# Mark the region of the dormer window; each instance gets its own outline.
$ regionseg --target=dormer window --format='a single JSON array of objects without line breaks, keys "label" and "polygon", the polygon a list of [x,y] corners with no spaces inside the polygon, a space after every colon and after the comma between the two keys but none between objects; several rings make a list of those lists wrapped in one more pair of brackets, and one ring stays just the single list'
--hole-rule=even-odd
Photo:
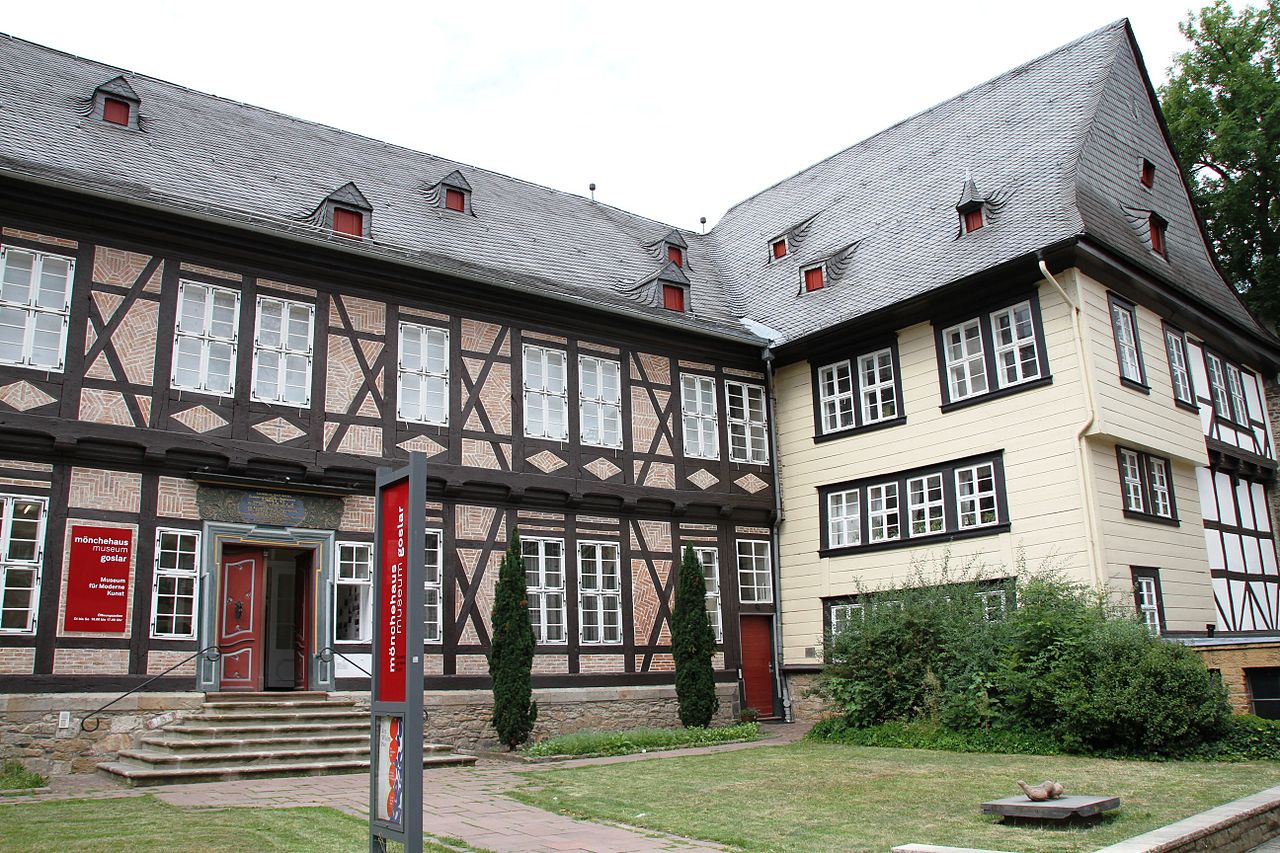
[{"label": "dormer window", "polygon": [[103,107],[103,121],[127,127],[130,123],[131,105],[125,101],[110,97],[104,98]]},{"label": "dormer window", "polygon": [[966,233],[971,233],[982,228],[985,224],[981,206],[976,206],[961,213],[964,231]]},{"label": "dormer window", "polygon": [[365,197],[353,182],[348,182],[333,192],[323,200],[310,220],[312,224],[328,229],[334,233],[357,239],[363,239],[371,236],[373,209]]},{"label": "dormer window", "polygon": [[139,129],[139,110],[141,99],[124,76],[118,76],[96,87],[92,95],[92,116],[103,122],[135,130]]},{"label": "dormer window", "polygon": [[820,290],[824,287],[824,265],[817,265],[804,269],[802,273],[805,292],[812,292]]},{"label": "dormer window", "polygon": [[333,231],[339,233],[358,238],[364,237],[364,215],[360,212],[336,207],[333,212]]},{"label": "dormer window", "polygon": [[667,258],[669,262],[674,264],[678,267],[684,268],[684,258],[683,249],[679,246],[667,244]]},{"label": "dormer window", "polygon": [[685,308],[685,295],[684,288],[677,285],[662,283],[663,307],[668,310],[679,312],[684,312]]},{"label": "dormer window", "polygon": [[445,194],[445,205],[446,209],[457,212],[465,212],[466,204],[466,195],[462,190],[453,188],[447,188]]},{"label": "dormer window", "polygon": [[1167,245],[1166,238],[1167,222],[1156,213],[1151,213],[1149,220],[1149,231],[1152,250],[1158,255],[1167,258]]},{"label": "dormer window", "polygon": [[472,189],[469,183],[459,170],[454,170],[434,184],[426,189],[428,198],[433,205],[439,208],[456,213],[473,214],[471,205],[472,199]]},{"label": "dormer window", "polygon": [[773,260],[779,260],[787,255],[787,241],[785,237],[781,237],[771,242],[771,254]]},{"label": "dormer window", "polygon": [[968,234],[981,229],[987,224],[985,218],[985,208],[987,200],[979,191],[971,176],[966,175],[960,198],[956,205],[956,210],[959,216],[962,234]]},{"label": "dormer window", "polygon": [[1144,187],[1152,188],[1154,183],[1156,168],[1154,164],[1148,160],[1144,159],[1141,161],[1140,182]]}]

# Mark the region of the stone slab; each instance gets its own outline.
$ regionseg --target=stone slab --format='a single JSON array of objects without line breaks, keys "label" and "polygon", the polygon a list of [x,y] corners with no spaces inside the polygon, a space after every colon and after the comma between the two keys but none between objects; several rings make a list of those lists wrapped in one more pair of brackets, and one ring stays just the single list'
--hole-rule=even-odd
[{"label": "stone slab", "polygon": [[1064,820],[1074,817],[1091,817],[1120,807],[1119,797],[1104,797],[1084,795],[1076,795],[1040,802],[1032,801],[1024,796],[1015,796],[981,803],[982,813],[1011,817],[1050,820]]}]

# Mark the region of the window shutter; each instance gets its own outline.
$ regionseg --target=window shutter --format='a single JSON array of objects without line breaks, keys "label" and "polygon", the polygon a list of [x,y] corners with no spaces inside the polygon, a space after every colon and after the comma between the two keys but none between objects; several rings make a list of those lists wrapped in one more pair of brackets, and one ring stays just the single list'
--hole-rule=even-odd
[{"label": "window shutter", "polygon": [[683,250],[678,246],[672,245],[668,245],[667,250],[667,256],[669,261],[679,267],[683,267]]},{"label": "window shutter", "polygon": [[1153,187],[1156,168],[1154,164],[1145,159],[1142,162],[1140,180],[1142,185],[1149,188]]},{"label": "window shutter", "polygon": [[131,107],[127,102],[113,98],[104,98],[103,117],[104,121],[124,126],[130,125],[130,113]]},{"label": "window shutter", "polygon": [[363,237],[363,215],[359,212],[339,208],[335,208],[333,216],[333,231],[351,236],[358,237]]},{"label": "window shutter", "polygon": [[981,208],[979,207],[967,211],[963,214],[964,218],[964,229],[967,234],[982,228],[984,224]]},{"label": "window shutter", "polygon": [[1150,236],[1153,251],[1162,256],[1166,256],[1166,223],[1158,216],[1153,213],[1150,219]]},{"label": "window shutter", "polygon": [[806,292],[812,292],[822,289],[824,285],[823,270],[822,265],[804,270],[804,284]]},{"label": "window shutter", "polygon": [[446,189],[445,200],[445,205],[447,209],[457,212],[465,212],[465,195],[462,191],[455,189]]},{"label": "window shutter", "polygon": [[685,310],[684,305],[684,292],[682,288],[674,285],[663,284],[663,307],[669,310],[682,312]]},{"label": "window shutter", "polygon": [[787,252],[787,244],[785,238],[774,241],[772,245],[772,254],[774,259],[780,259],[786,256]]}]

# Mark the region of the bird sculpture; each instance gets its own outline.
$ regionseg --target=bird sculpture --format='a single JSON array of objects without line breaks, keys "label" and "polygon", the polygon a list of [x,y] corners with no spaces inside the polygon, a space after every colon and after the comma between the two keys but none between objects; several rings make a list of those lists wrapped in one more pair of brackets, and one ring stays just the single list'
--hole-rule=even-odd
[{"label": "bird sculpture", "polygon": [[1061,797],[1064,790],[1063,785],[1057,782],[1047,780],[1036,786],[1029,786],[1020,779],[1017,784],[1031,801],[1040,802]]}]

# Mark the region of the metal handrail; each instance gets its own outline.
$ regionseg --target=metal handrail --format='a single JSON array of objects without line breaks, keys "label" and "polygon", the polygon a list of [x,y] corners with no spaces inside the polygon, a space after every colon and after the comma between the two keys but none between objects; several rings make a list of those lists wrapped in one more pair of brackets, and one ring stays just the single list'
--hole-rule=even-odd
[{"label": "metal handrail", "polygon": [[[150,678],[88,714],[80,720],[79,727],[82,732],[96,732],[100,726],[100,720],[96,718],[108,708],[130,695],[141,690],[153,682],[199,656],[209,654],[209,660],[214,661],[221,657],[221,650],[215,645],[197,651],[162,672]],[[91,720],[95,721],[93,728],[87,728],[86,723]]]},{"label": "metal handrail", "polygon": [[366,669],[344,653],[338,651],[332,646],[326,646],[316,652],[316,657],[321,660],[327,663],[332,662],[334,655],[341,657],[354,667],[363,672],[371,678],[373,677],[371,672]]}]

